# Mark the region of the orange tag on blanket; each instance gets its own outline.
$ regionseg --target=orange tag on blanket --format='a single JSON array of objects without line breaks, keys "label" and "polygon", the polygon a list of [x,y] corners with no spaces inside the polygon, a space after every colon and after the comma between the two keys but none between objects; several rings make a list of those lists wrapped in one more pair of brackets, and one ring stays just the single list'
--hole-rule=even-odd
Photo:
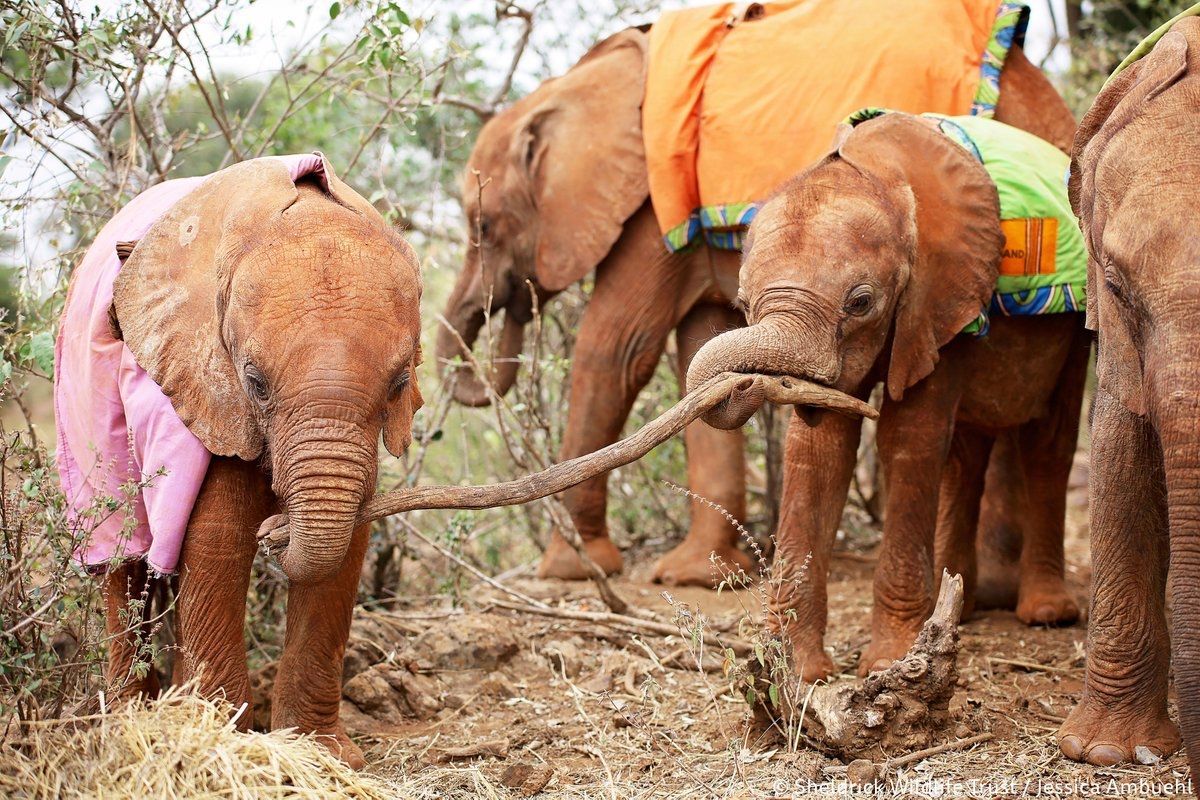
[{"label": "orange tag on blanket", "polygon": [[1058,228],[1058,219],[1052,217],[1046,218],[1011,219],[1000,221],[1005,240],[999,272],[1001,276],[1027,276],[1043,274],[1053,274],[1056,270],[1056,256]]}]

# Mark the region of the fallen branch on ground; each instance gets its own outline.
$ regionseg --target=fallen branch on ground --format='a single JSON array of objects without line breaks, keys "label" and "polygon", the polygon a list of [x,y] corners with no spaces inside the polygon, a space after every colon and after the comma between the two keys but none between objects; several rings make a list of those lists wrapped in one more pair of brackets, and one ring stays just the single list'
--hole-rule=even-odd
[{"label": "fallen branch on ground", "polygon": [[[551,607],[521,605],[496,599],[491,601],[493,605],[513,611],[555,618],[592,622],[609,625],[630,627],[662,636],[673,636],[686,637],[685,633],[672,624],[618,614],[603,612],[590,612]],[[754,652],[753,644],[734,638],[720,638],[708,633],[703,634],[705,643],[722,650],[726,648],[731,649],[739,656],[745,656]]]}]

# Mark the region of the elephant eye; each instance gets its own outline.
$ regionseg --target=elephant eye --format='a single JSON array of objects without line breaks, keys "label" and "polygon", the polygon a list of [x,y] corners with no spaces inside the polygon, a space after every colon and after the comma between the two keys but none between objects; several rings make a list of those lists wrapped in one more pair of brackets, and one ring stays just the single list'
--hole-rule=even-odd
[{"label": "elephant eye", "polygon": [[266,379],[259,369],[252,364],[247,364],[244,371],[246,384],[246,390],[251,399],[260,404],[265,404],[269,399],[269,390]]},{"label": "elephant eye", "polygon": [[854,288],[844,304],[844,311],[851,316],[864,316],[870,309],[873,302],[873,294],[870,288],[865,286],[862,286]]},{"label": "elephant eye", "polygon": [[389,391],[389,395],[393,397],[400,393],[409,384],[411,377],[409,369],[405,369],[395,378]]}]

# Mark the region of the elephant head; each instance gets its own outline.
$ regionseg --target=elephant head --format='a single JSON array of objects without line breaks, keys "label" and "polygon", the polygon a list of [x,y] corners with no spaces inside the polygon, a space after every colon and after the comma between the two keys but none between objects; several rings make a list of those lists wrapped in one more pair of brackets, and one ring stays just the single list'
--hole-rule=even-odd
[{"label": "elephant head", "polygon": [[[529,285],[541,300],[550,297],[588,274],[605,256],[621,234],[624,222],[647,200],[648,189],[640,114],[646,54],[646,34],[631,28],[596,45],[565,76],[551,80],[491,119],[482,129],[464,172],[462,191],[468,242],[464,265],[443,314],[454,330],[441,328],[436,348],[440,368],[473,347],[489,313],[503,311],[505,317],[490,382],[502,396],[515,381],[524,325],[531,320],[534,307]],[[458,369],[453,393],[457,401],[471,406],[486,405],[490,397],[483,383],[464,366]]]},{"label": "elephant head", "polygon": [[[906,389],[931,373],[943,347],[981,312],[994,288],[1002,246],[997,191],[982,165],[923,118],[891,113],[851,128],[842,128],[834,151],[786,184],[763,205],[750,228],[740,278],[739,300],[751,325],[716,337],[700,350],[689,369],[687,384],[691,388],[722,372],[757,372],[804,377],[848,393],[859,389],[870,374],[884,376],[890,397],[900,400]],[[733,398],[704,419],[723,429],[742,425],[756,409],[758,398]]]},{"label": "elephant head", "polygon": [[[1161,449],[1170,540],[1171,648],[1182,733],[1193,777],[1200,775],[1200,591],[1200,406],[1200,240],[1194,232],[1200,170],[1194,149],[1200,138],[1200,117],[1194,100],[1200,85],[1200,20],[1193,17],[1178,21],[1148,55],[1130,65],[1107,83],[1079,127],[1071,170],[1070,195],[1088,248],[1087,326],[1097,332],[1097,378],[1100,392],[1149,425]],[[1138,497],[1125,500],[1149,506],[1152,501]],[[1097,582],[1096,592],[1113,590]],[[1121,529],[1121,537],[1135,533]]]},{"label": "elephant head", "polygon": [[399,456],[410,442],[412,417],[422,403],[413,371],[420,361],[419,328],[420,273],[414,253],[369,204],[335,177],[326,163],[320,172],[294,183],[283,161],[268,158],[244,162],[215,174],[164,215],[132,249],[114,285],[113,323],[139,363],[162,389],[185,424],[214,455],[262,461],[294,534],[281,563],[286,575],[295,582],[315,582],[333,575],[343,562],[361,506],[374,492],[380,432],[389,451]]}]

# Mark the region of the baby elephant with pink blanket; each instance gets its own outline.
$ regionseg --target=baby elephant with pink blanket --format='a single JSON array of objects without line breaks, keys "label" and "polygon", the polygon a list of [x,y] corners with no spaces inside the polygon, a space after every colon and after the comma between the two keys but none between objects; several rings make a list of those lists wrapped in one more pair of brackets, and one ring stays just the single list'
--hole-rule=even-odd
[{"label": "baby elephant with pink blanket", "polygon": [[315,733],[350,765],[361,766],[363,757],[339,723],[342,660],[368,535],[357,516],[375,488],[379,436],[393,455],[405,450],[421,399],[413,371],[419,363],[420,270],[413,252],[366,200],[338,180],[321,154],[250,160],[203,178],[166,182],[138,196],[107,225],[75,273],[58,343],[56,397],[60,474],[79,528],[91,532],[78,557],[88,566],[107,569],[108,632],[119,636],[111,648],[109,678],[127,692],[155,690],[153,676],[139,680],[131,669],[136,642],[122,609],[141,592],[149,572],[178,572],[178,676],[197,675],[203,693],[224,695],[236,707],[250,700],[243,631],[245,602],[259,523],[273,514],[286,513],[292,537],[280,564],[290,580],[286,637],[272,701],[272,725]]}]

